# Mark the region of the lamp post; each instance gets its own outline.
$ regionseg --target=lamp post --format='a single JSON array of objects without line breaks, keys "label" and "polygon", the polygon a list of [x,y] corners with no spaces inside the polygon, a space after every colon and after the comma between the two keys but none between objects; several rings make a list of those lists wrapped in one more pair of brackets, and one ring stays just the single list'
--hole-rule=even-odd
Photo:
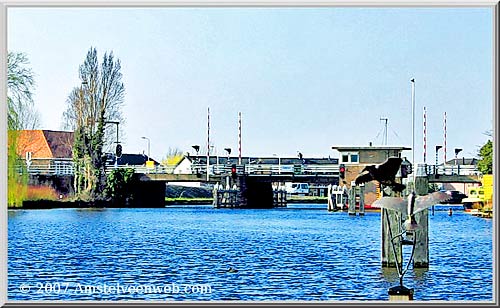
[{"label": "lamp post", "polygon": [[224,149],[227,153],[227,162],[225,163],[230,164],[230,160],[231,148],[224,148]]},{"label": "lamp post", "polygon": [[[415,167],[412,167],[416,169],[415,161],[415,79],[413,78],[409,81],[411,81],[411,92],[412,112],[412,165]],[[413,180],[413,190],[415,190],[416,170],[412,174]]]},{"label": "lamp post", "polygon": [[146,137],[145,138],[144,136],[140,138],[143,139],[147,140],[148,144],[148,161],[150,161],[150,139]]},{"label": "lamp post", "polygon": [[192,148],[196,151],[196,155],[198,156],[200,147],[199,145],[193,145]]},{"label": "lamp post", "polygon": [[192,147],[196,152],[196,158],[194,164],[195,162],[195,173],[198,173],[198,168],[197,164],[199,163],[199,159],[198,155],[199,155],[200,146],[198,145],[193,145]]},{"label": "lamp post", "polygon": [[440,145],[436,145],[435,147],[436,157],[435,170],[435,174],[438,174],[438,154],[439,150],[443,147]]},{"label": "lamp post", "polygon": [[278,174],[281,174],[281,160],[280,156],[276,155],[278,154],[274,154],[272,155],[278,158]]},{"label": "lamp post", "polygon": [[458,163],[458,153],[462,151],[462,149],[460,148],[456,148],[454,149],[455,157],[455,166],[457,166],[457,175],[461,174],[460,173],[460,171]]}]

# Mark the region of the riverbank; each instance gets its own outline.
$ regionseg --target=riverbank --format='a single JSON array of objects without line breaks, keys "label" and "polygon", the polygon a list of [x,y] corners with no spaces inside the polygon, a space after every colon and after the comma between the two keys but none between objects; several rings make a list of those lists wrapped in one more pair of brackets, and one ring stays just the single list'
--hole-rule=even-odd
[{"label": "riverbank", "polygon": [[[63,200],[28,200],[23,202],[23,207],[8,207],[9,210],[24,209],[44,209],[67,208],[116,208],[121,207],[126,208],[130,208],[130,206],[117,206],[112,203],[113,202],[100,200],[98,201],[83,201],[79,200],[75,201]],[[165,200],[165,206],[174,205],[193,205],[212,204],[213,200],[212,198],[167,198]],[[327,197],[305,196],[293,196],[288,198],[287,202],[291,204],[300,203],[308,203],[327,204]]]}]

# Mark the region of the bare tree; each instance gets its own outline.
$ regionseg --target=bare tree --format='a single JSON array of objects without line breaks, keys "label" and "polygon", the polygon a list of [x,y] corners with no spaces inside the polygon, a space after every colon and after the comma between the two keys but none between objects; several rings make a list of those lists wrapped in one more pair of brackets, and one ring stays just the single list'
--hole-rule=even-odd
[{"label": "bare tree", "polygon": [[8,127],[10,130],[31,129],[39,128],[40,122],[40,117],[38,111],[34,108],[33,101],[33,88],[35,87],[34,74],[32,70],[28,67],[29,63],[27,56],[23,53],[13,52],[8,52],[8,75],[7,79],[8,87]]},{"label": "bare tree", "polygon": [[7,85],[8,93],[7,98],[8,114],[7,113],[8,124],[8,205],[20,206],[25,197],[27,184],[28,179],[26,173],[20,174],[18,168],[22,157],[18,154],[20,130],[25,129],[35,129],[39,124],[39,116],[33,105],[33,89],[35,85],[33,72],[28,66],[29,62],[27,58],[23,53],[9,52],[7,59],[8,63],[7,72]]},{"label": "bare tree", "polygon": [[109,140],[114,132],[111,128],[106,131],[106,121],[123,121],[121,111],[124,100],[124,86],[122,82],[121,65],[119,58],[115,60],[112,52],[105,53],[101,64],[99,65],[96,48],[90,48],[84,62],[79,69],[79,74],[82,84],[71,91],[67,100],[67,110],[62,114],[66,128],[73,128],[75,132],[75,140],[73,155],[76,164],[75,179],[75,191],[80,197],[87,196],[93,199],[100,199],[103,195],[106,183],[105,166],[105,160],[103,148],[106,140],[106,132]]}]

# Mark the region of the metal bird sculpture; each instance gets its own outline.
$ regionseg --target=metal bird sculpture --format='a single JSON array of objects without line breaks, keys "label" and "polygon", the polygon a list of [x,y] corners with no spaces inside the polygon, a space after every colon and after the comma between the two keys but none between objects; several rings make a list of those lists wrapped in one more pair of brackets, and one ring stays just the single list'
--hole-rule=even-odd
[{"label": "metal bird sculpture", "polygon": [[386,161],[378,165],[372,165],[366,166],[356,178],[355,181],[356,185],[357,185],[375,180],[384,185],[391,187],[393,191],[400,192],[404,190],[406,186],[395,181],[395,177],[399,169],[402,162],[402,159],[398,157],[389,157]]},{"label": "metal bird sculpture", "polygon": [[422,196],[416,196],[415,192],[412,192],[406,199],[406,200],[400,197],[384,197],[375,201],[372,205],[373,207],[384,208],[397,211],[407,215],[407,218],[403,225],[407,231],[418,229],[418,225],[414,217],[415,214],[426,209],[431,206],[450,199],[449,195],[443,192],[436,192]]}]

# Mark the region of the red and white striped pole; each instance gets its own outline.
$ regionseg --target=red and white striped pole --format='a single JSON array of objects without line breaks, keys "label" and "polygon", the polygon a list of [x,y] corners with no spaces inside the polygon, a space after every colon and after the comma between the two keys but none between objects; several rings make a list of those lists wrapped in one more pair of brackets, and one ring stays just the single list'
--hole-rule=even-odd
[{"label": "red and white striped pole", "polygon": [[241,165],[242,163],[242,148],[241,144],[242,140],[241,132],[242,128],[241,117],[241,112],[239,112],[238,115],[238,156],[239,154],[238,164]]},{"label": "red and white striped pole", "polygon": [[423,163],[426,164],[426,129],[427,131],[426,122],[426,107],[423,107],[423,143]]},{"label": "red and white striped pole", "polygon": [[444,165],[446,165],[447,157],[446,158],[447,148],[446,142],[447,140],[447,127],[446,120],[447,122],[446,112],[444,112],[444,149]]},{"label": "red and white striped pole", "polygon": [[208,106],[207,113],[207,152],[206,157],[207,155],[206,170],[206,180],[209,181],[209,168],[210,150],[210,110]]}]

